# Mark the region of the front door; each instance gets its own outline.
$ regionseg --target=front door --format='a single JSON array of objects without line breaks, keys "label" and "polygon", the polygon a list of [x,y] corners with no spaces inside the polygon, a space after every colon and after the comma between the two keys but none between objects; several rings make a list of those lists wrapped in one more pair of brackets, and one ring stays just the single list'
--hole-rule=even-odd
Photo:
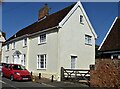
[{"label": "front door", "polygon": [[16,64],[21,64],[21,55],[15,55],[13,58],[13,63]]}]

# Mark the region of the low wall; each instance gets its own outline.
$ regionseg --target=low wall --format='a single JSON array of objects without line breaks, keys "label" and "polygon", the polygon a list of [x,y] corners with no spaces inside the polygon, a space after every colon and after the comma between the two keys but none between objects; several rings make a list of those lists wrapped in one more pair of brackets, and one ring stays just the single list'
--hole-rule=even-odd
[{"label": "low wall", "polygon": [[92,68],[90,71],[90,86],[93,87],[108,87],[106,88],[114,87],[114,89],[120,89],[120,59],[96,59],[96,63],[94,69]]}]

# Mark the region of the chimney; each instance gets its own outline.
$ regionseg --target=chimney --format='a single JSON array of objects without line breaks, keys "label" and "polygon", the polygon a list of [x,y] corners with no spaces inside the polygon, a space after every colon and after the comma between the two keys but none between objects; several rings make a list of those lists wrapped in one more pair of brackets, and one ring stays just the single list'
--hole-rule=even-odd
[{"label": "chimney", "polygon": [[40,21],[46,17],[47,15],[48,17],[49,12],[49,8],[47,4],[45,4],[45,6],[39,10],[38,17],[38,21]]}]

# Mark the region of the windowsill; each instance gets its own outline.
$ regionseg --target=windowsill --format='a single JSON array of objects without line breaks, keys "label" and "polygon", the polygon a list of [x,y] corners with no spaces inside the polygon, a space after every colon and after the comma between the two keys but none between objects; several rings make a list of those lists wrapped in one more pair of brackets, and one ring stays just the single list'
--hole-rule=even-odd
[{"label": "windowsill", "polygon": [[22,47],[25,48],[28,46],[26,45],[24,46]]},{"label": "windowsill", "polygon": [[8,50],[10,49],[6,50],[6,52],[10,51]]},{"label": "windowsill", "polygon": [[80,24],[84,25],[84,22],[80,22]]},{"label": "windowsill", "polygon": [[93,46],[92,45],[92,44],[85,43],[85,45]]},{"label": "windowsill", "polygon": [[46,70],[46,68],[37,68],[37,70]]},{"label": "windowsill", "polygon": [[42,45],[47,43],[45,42],[44,43],[40,43],[37,45]]}]

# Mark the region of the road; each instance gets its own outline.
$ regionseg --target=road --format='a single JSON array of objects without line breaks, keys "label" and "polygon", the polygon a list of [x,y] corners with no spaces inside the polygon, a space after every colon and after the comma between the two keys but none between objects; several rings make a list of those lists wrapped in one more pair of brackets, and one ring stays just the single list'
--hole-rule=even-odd
[{"label": "road", "polygon": [[2,83],[2,89],[27,89],[25,88],[30,89],[39,89],[46,88],[50,89],[51,86],[51,89],[53,89],[53,86],[55,88],[56,86],[56,89],[67,89],[71,87],[77,88],[78,89],[78,88],[81,89],[87,88],[89,86],[78,84],[74,84],[68,83],[58,82],[60,83],[56,82],[47,84],[43,83],[42,84],[33,82],[31,81],[11,81],[10,79],[6,78],[2,78],[1,80],[0,78],[0,83]]},{"label": "road", "polygon": [[10,79],[6,78],[2,78],[2,80],[0,80],[0,83],[2,83],[2,89],[21,89],[26,88],[24,89],[29,88],[35,89],[33,88],[37,89],[35,88],[46,87],[51,87],[43,84],[37,83],[35,83],[31,81],[20,81],[22,82],[18,81],[11,81]]}]

